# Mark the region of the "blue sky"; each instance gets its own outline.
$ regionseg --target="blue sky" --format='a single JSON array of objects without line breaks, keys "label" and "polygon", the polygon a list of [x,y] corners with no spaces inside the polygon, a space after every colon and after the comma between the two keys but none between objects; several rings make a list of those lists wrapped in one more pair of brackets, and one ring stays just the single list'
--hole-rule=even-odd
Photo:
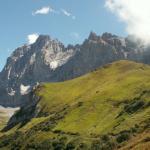
[{"label": "blue sky", "polygon": [[[0,70],[2,69],[5,63],[7,58],[12,52],[16,48],[26,43],[27,43],[27,36],[34,33],[43,34],[47,34],[54,38],[57,38],[66,45],[70,43],[72,44],[81,43],[84,39],[88,37],[90,31],[94,31],[98,34],[102,34],[104,32],[110,32],[122,36],[126,36],[125,29],[125,25],[118,20],[116,16],[110,13],[104,6],[106,0],[1,0],[0,3]],[[50,9],[48,14],[41,14],[36,12],[44,7],[49,7]]]}]

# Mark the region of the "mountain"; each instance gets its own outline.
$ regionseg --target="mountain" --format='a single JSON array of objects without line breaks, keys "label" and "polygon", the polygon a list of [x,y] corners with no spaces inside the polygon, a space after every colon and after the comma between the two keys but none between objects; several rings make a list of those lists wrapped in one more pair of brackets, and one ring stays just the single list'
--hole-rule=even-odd
[{"label": "mountain", "polygon": [[24,46],[17,49],[12,53],[11,57],[9,57],[5,66],[0,75],[1,87],[0,94],[1,99],[0,103],[3,105],[13,105],[19,105],[24,104],[24,100],[20,100],[22,95],[23,96],[27,94],[28,94],[32,87],[40,82],[53,81],[53,73],[56,68],[63,65],[63,64],[67,62],[74,53],[72,49],[66,49],[63,44],[56,40],[52,40],[49,36],[45,36],[41,35],[37,40],[35,44],[29,45],[24,45]]},{"label": "mountain", "polygon": [[96,69],[97,68],[113,61],[125,59],[137,61],[137,62],[150,63],[149,56],[150,56],[150,52],[148,47],[144,47],[141,42],[137,40],[133,40],[132,35],[126,38],[122,38],[115,35],[109,33],[105,33],[101,36],[96,35],[94,32],[91,32],[88,38],[80,45],[69,45],[66,47],[60,42],[49,37],[45,35],[40,35],[36,42],[31,45],[25,45],[16,49],[8,59],[6,64],[4,68],[0,74],[0,105],[7,106],[13,106],[13,107],[25,105],[30,102],[28,98],[28,94],[32,89],[35,86],[42,82],[55,82],[67,80],[75,78],[85,74]]},{"label": "mountain", "polygon": [[142,64],[124,60],[105,65],[102,67],[92,72],[80,77],[68,81],[53,83],[44,83],[38,86],[31,92],[30,99],[30,104],[23,107],[10,119],[7,126],[0,135],[0,149],[20,149],[24,150],[29,149],[34,149],[38,150],[42,149],[46,150],[50,149],[59,150],[71,150],[75,149],[80,150],[112,150],[116,149],[133,150],[137,149],[142,150],[149,149],[150,143],[150,137],[149,139],[150,131],[149,129],[150,125],[150,66]]}]

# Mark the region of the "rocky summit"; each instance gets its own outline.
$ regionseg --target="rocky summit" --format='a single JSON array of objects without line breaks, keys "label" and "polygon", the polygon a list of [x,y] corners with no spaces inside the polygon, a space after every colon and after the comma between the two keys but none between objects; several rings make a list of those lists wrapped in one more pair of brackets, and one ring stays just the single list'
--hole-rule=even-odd
[{"label": "rocky summit", "polygon": [[46,35],[40,35],[36,42],[30,45],[25,45],[16,49],[8,59],[6,64],[4,68],[0,74],[0,105],[7,106],[13,106],[13,107],[25,105],[31,101],[28,97],[30,92],[34,87],[40,83],[45,82],[55,82],[67,80],[80,76],[96,69],[101,66],[114,61],[119,60],[125,59],[132,60],[149,64],[150,51],[148,46],[144,46],[141,41],[135,39],[131,36],[125,38],[119,37],[110,33],[105,33],[101,36],[96,35],[94,32],[91,32],[89,36],[82,44],[74,45],[68,45],[66,48],[61,42]]}]

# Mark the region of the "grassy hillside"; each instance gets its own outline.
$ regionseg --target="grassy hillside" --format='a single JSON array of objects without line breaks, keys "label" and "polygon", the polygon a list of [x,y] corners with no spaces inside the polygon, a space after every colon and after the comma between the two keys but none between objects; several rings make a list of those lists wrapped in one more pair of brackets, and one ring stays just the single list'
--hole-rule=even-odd
[{"label": "grassy hillside", "polygon": [[[81,77],[68,81],[57,83],[46,83],[39,87],[35,92],[40,99],[34,111],[37,117],[23,123],[19,123],[13,128],[6,132],[1,133],[0,142],[0,147],[7,149],[15,148],[22,149],[89,149],[107,149],[105,150],[114,149],[136,149],[136,147],[143,150],[150,146],[150,131],[149,133],[150,118],[150,67],[146,65],[128,61],[118,61],[98,69],[93,72]],[[22,115],[19,111],[16,115]]]}]

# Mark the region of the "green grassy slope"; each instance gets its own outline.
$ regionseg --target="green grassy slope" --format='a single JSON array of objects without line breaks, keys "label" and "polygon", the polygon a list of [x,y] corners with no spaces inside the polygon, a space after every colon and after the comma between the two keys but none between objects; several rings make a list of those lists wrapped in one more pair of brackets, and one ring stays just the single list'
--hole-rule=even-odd
[{"label": "green grassy slope", "polygon": [[[81,77],[68,81],[57,83],[46,83],[36,90],[36,95],[42,98],[41,99],[36,107],[38,113],[37,118],[34,118],[29,122],[23,126],[19,124],[9,131],[1,134],[0,142],[0,147],[8,149],[12,148],[15,144],[19,149],[25,149],[29,148],[36,149],[40,148],[49,149],[113,149],[123,147],[130,142],[126,142],[135,136],[139,136],[146,131],[149,137],[150,111],[150,68],[149,66],[128,61],[119,61],[105,66],[93,72]],[[150,143],[146,141],[145,146]],[[17,139],[15,143],[14,142],[13,138]],[[142,150],[145,149],[143,145]]]}]

